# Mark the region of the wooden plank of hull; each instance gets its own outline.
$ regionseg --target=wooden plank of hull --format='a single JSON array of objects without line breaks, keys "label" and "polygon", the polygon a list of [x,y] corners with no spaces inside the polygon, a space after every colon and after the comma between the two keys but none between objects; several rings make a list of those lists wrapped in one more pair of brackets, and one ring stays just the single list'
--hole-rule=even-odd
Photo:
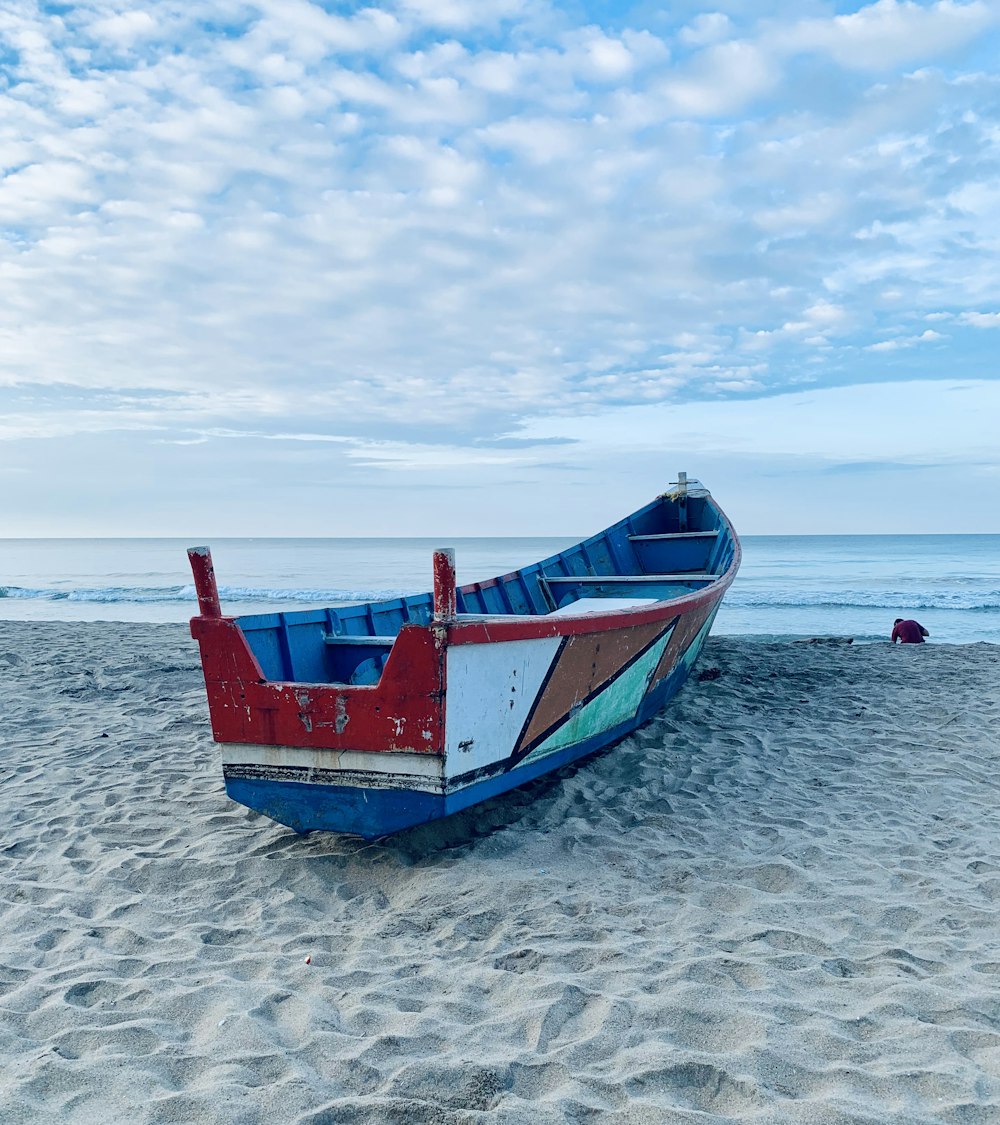
[{"label": "wooden plank of hull", "polygon": [[495,643],[450,646],[447,653],[447,677],[445,758],[451,774],[469,773],[510,758],[565,639],[557,636]]}]

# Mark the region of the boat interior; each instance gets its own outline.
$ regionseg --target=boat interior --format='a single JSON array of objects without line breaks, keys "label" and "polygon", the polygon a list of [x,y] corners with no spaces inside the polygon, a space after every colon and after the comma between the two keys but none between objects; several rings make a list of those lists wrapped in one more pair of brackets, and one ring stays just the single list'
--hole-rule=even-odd
[{"label": "boat interior", "polygon": [[[673,599],[705,587],[727,571],[736,547],[719,512],[706,492],[682,490],[663,496],[605,530],[553,556],[500,577],[467,584],[456,590],[457,616],[508,615],[546,616],[585,613]],[[238,623],[266,677],[273,681],[376,685],[400,630],[405,623],[430,624],[433,614],[433,594],[425,593],[380,602],[239,617]]]}]

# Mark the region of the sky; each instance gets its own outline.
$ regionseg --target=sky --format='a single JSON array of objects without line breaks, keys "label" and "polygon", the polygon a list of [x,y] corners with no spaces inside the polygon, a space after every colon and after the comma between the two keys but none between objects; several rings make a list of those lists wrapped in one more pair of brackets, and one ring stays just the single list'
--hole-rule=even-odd
[{"label": "sky", "polygon": [[295,0],[50,3],[6,0],[0,6],[0,536],[455,535],[588,534],[647,502],[684,471],[704,482],[743,534],[1000,531],[1000,0],[673,3],[530,0],[402,0],[370,6]]}]

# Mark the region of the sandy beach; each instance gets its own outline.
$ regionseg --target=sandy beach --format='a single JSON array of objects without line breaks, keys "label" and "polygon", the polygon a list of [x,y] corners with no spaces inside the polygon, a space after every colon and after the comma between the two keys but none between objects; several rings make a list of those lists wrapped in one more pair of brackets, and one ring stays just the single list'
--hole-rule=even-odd
[{"label": "sandy beach", "polygon": [[0,623],[0,1122],[18,1122],[673,1123],[767,1122],[988,1125],[1000,1119],[1000,646],[845,646],[711,639],[694,679],[660,717],[603,756],[442,823],[372,845],[326,834],[301,838],[225,798],[195,648],[183,625]]}]

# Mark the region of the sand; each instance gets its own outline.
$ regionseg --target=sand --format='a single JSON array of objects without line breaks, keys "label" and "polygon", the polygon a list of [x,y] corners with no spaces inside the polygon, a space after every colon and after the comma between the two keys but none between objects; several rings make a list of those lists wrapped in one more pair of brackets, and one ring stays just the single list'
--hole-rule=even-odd
[{"label": "sand", "polygon": [[456,818],[373,845],[324,834],[303,838],[229,801],[224,794],[194,647],[183,627],[0,622],[0,1122],[607,1123],[997,1123],[1000,1115],[1000,646],[889,647],[711,640],[694,679],[660,717],[610,752]]}]

